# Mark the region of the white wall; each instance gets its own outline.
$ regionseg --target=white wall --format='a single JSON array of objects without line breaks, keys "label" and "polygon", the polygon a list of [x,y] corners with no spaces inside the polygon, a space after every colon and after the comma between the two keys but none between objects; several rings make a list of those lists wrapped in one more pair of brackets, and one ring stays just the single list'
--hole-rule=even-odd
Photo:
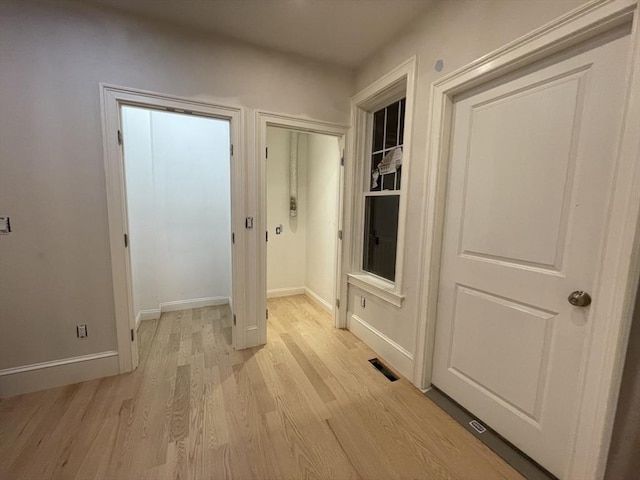
[{"label": "white wall", "polygon": [[[266,176],[267,188],[267,223],[269,234],[269,240],[267,244],[267,291],[270,296],[276,295],[300,293],[305,287],[306,265],[307,185],[307,167],[308,163],[306,134],[298,134],[298,216],[290,217],[289,203],[290,193],[289,187],[290,131],[282,128],[267,127],[267,143],[269,151]],[[281,223],[284,228],[282,234],[276,235],[275,229]]]},{"label": "white wall", "polygon": [[[291,131],[281,128],[267,127],[267,141],[269,156],[267,162],[267,223],[269,231],[269,241],[267,245],[267,286],[268,296],[275,296],[301,293],[305,290],[328,307],[333,305],[335,298],[335,284],[337,244],[336,237],[337,225],[340,151],[337,138],[325,135],[299,133],[298,158],[298,217],[291,217],[289,213],[289,156]],[[276,236],[275,229],[281,223],[284,227],[283,233]]]},{"label": "white wall", "polygon": [[307,155],[308,160],[307,177],[307,218],[306,241],[306,276],[305,286],[333,308],[335,298],[337,238],[339,173],[340,150],[337,137],[313,134],[309,135]]},{"label": "white wall", "polygon": [[[406,297],[401,308],[394,307],[350,285],[348,296],[348,313],[355,314],[410,355],[415,352],[420,273],[420,259],[418,255],[422,241],[422,211],[425,192],[424,176],[427,165],[426,139],[430,86],[433,81],[558,17],[581,4],[585,0],[547,0],[525,1],[498,0],[437,1],[426,14],[418,18],[395,41],[376,53],[358,69],[356,82],[358,92],[415,54],[417,58],[417,71],[414,126],[413,124],[411,171],[403,180],[408,180],[408,199],[405,254],[403,269],[403,293]],[[434,64],[441,59],[445,68],[440,72],[435,71]],[[397,347],[383,339],[386,348],[398,353]],[[366,308],[360,306],[360,295],[367,297]],[[410,377],[411,369],[404,368],[401,372]]]},{"label": "white wall", "polygon": [[125,106],[122,111],[126,178],[135,313],[145,310],[154,310],[167,303],[183,302],[188,309],[188,301],[200,300],[220,303],[231,296],[230,153],[229,123],[223,120],[148,110]]},{"label": "white wall", "polygon": [[[14,233],[0,239],[0,369],[117,349],[110,258],[99,93],[100,82],[171,94],[245,108],[244,146],[253,145],[255,108],[338,123],[348,123],[353,76],[350,70],[274,52],[194,31],[125,15],[88,4],[62,1],[39,3],[28,1],[0,1],[0,203],[3,215],[11,215]],[[241,216],[257,216],[255,171],[247,171],[247,209]],[[246,235],[248,264],[255,265],[256,248],[263,235],[254,230],[240,233]],[[88,322],[89,338],[77,340],[75,325]],[[256,279],[245,286],[249,295],[256,295]],[[247,148],[246,161],[254,162],[255,149]],[[250,305],[250,318],[256,318],[254,303]]]}]

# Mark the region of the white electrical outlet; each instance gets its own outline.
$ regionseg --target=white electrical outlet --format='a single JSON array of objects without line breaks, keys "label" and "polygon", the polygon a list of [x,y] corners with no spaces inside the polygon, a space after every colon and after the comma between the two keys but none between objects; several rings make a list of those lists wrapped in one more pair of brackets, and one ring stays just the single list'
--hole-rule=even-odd
[{"label": "white electrical outlet", "polygon": [[78,325],[77,326],[77,337],[81,339],[84,338],[86,338],[88,336],[87,325],[85,324],[80,324]]},{"label": "white electrical outlet", "polygon": [[10,219],[8,216],[0,216],[0,234],[8,234],[11,232],[11,228]]}]

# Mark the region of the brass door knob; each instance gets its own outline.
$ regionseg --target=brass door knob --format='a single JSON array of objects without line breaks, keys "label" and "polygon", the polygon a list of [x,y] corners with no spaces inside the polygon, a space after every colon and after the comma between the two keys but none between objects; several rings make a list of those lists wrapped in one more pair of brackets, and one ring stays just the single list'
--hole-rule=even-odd
[{"label": "brass door knob", "polygon": [[589,294],[586,292],[578,290],[571,293],[568,298],[569,303],[574,306],[583,307],[590,305],[592,300]]}]

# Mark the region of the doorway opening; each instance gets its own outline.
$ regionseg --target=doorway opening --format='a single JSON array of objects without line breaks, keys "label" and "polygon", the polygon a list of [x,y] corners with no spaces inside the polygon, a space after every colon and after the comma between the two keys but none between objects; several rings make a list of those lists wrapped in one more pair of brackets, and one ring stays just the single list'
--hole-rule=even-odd
[{"label": "doorway opening", "polygon": [[159,319],[162,313],[188,310],[206,307],[227,306],[216,310],[223,321],[222,333],[231,346],[232,259],[230,120],[153,109],[123,104],[121,111],[125,184],[133,309],[136,331],[143,320]]},{"label": "doorway opening", "polygon": [[338,273],[341,164],[340,137],[312,132],[303,132],[269,124],[266,128],[267,157],[265,177],[266,193],[267,277],[266,281],[267,307],[275,308],[288,297],[301,308],[314,309],[328,322],[332,322],[337,296],[337,279]]},{"label": "doorway opening", "polygon": [[[130,164],[125,149],[130,141],[124,127],[123,109],[130,107],[141,109],[148,117],[149,126],[157,117],[158,113],[195,122],[199,120],[214,121],[220,128],[218,135],[207,133],[208,137],[218,138],[218,157],[212,158],[210,167],[217,175],[215,182],[204,182],[198,179],[194,185],[181,177],[189,170],[183,155],[192,154],[197,142],[186,141],[174,156],[177,160],[168,163],[168,157],[164,159],[164,170],[156,168],[146,178],[147,182],[155,178],[154,174],[163,171],[162,182],[155,186],[154,198],[162,198],[161,191],[168,192],[167,197],[178,202],[171,208],[160,201],[162,208],[142,220],[162,222],[162,237],[159,229],[155,233],[156,249],[161,251],[163,241],[171,256],[179,254],[187,255],[203,249],[212,251],[222,247],[214,242],[216,232],[201,242],[201,246],[191,252],[185,237],[190,234],[189,223],[195,224],[196,230],[204,228],[201,222],[209,222],[213,211],[205,205],[197,208],[187,202],[196,198],[209,199],[224,190],[229,199],[224,202],[227,214],[223,224],[228,237],[219,244],[231,245],[230,260],[221,263],[224,276],[229,272],[229,294],[210,292],[199,293],[173,298],[163,294],[177,289],[181,293],[189,293],[185,287],[191,280],[183,268],[193,257],[174,267],[180,276],[180,282],[174,282],[171,289],[158,288],[149,309],[166,310],[201,306],[227,301],[233,349],[245,348],[246,303],[244,290],[245,264],[244,206],[245,188],[243,161],[244,151],[241,139],[242,123],[242,112],[240,108],[212,104],[196,100],[111,85],[100,84],[103,121],[103,140],[111,258],[119,368],[121,373],[130,372],[138,366],[138,349],[136,317],[143,318],[141,303],[134,300],[134,276],[130,245],[136,243],[137,233],[131,236],[128,205],[132,200],[128,200],[127,181],[131,182],[133,173],[125,171]],[[150,126],[146,131],[147,156],[160,154],[163,150],[152,142],[152,134]],[[178,134],[167,128],[159,142],[167,142]],[[154,279],[157,286],[165,281],[157,275]],[[166,263],[157,267],[173,273]],[[200,275],[208,273],[205,267],[194,272]],[[185,135],[196,131],[189,127]]]}]

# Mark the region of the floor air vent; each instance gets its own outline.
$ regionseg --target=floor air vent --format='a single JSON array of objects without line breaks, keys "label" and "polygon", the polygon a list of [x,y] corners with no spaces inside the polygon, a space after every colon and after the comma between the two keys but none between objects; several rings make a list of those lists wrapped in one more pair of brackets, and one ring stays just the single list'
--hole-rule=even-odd
[{"label": "floor air vent", "polygon": [[369,360],[370,363],[386,377],[386,378],[392,382],[398,380],[398,377],[385,365],[377,358],[374,358]]}]

